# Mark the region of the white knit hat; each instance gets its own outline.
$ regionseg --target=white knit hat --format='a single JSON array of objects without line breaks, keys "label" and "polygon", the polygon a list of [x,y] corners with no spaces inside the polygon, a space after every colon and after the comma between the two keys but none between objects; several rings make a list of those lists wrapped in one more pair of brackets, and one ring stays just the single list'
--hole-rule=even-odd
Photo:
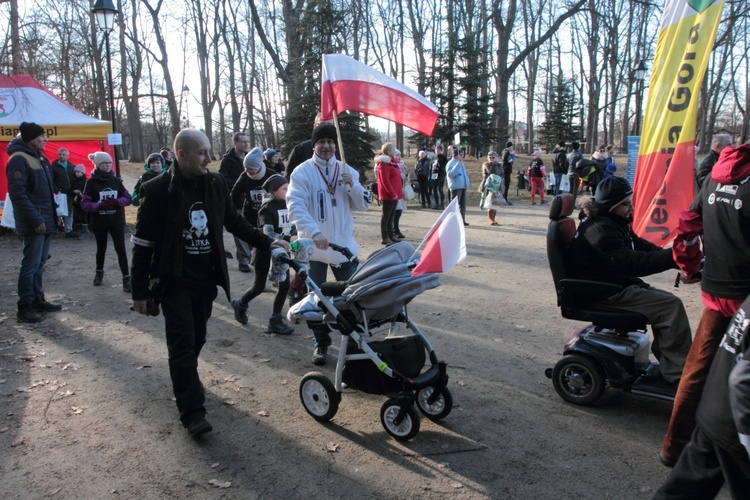
[{"label": "white knit hat", "polygon": [[102,151],[98,151],[88,155],[88,158],[91,160],[95,167],[98,167],[101,163],[106,162],[113,163],[112,157],[107,153]]}]

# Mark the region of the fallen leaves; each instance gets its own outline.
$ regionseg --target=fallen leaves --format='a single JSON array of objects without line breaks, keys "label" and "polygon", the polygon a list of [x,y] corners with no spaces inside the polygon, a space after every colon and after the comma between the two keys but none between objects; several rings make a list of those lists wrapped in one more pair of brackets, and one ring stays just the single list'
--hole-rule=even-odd
[{"label": "fallen leaves", "polygon": [[212,479],[208,481],[208,483],[216,487],[216,488],[223,489],[229,488],[231,486],[231,482],[228,481],[224,482],[216,479]]},{"label": "fallen leaves", "polygon": [[72,413],[70,414],[77,415],[83,414],[84,410],[88,408],[86,405],[78,407],[76,406],[71,406],[70,408],[72,411]]},{"label": "fallen leaves", "polygon": [[329,442],[326,446],[326,451],[330,453],[334,453],[337,452],[340,447],[338,444],[331,442]]}]

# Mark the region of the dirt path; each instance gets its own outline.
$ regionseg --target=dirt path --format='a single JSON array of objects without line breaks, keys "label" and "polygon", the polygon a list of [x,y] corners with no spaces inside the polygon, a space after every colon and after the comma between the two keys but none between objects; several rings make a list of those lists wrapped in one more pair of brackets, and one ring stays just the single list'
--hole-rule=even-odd
[{"label": "dirt path", "polygon": [[[55,238],[44,284],[49,298],[63,303],[65,310],[34,326],[15,323],[15,289],[21,244],[13,236],[0,237],[4,258],[0,280],[0,400],[1,498],[104,498],[311,498],[649,498],[669,473],[656,458],[670,413],[670,404],[609,389],[595,407],[583,409],[563,402],[543,373],[559,359],[564,342],[582,323],[560,319],[544,247],[547,207],[520,202],[499,214],[500,227],[488,227],[483,213],[471,206],[467,218],[468,259],[442,277],[442,286],[415,298],[409,312],[448,364],[455,411],[439,425],[423,419],[421,432],[408,444],[397,443],[380,427],[379,410],[385,398],[346,391],[334,421],[324,426],[308,416],[299,401],[298,383],[311,366],[311,334],[303,324],[292,337],[263,334],[274,293],[264,293],[251,304],[249,325],[236,324],[225,296],[219,293],[209,325],[209,339],[201,357],[200,372],[208,394],[207,406],[214,431],[199,441],[192,440],[179,424],[169,382],[162,318],[147,318],[128,312],[129,298],[121,289],[113,250],[108,253],[103,287],[92,287],[95,241]],[[654,286],[675,291],[685,303],[694,326],[701,312],[698,286],[672,288],[674,271],[649,278]],[[415,246],[438,215],[435,211],[410,208],[402,217],[402,230]],[[358,238],[366,255],[379,248],[379,210],[357,215]],[[230,260],[230,274],[235,295],[251,284],[252,275],[241,274]]]}]

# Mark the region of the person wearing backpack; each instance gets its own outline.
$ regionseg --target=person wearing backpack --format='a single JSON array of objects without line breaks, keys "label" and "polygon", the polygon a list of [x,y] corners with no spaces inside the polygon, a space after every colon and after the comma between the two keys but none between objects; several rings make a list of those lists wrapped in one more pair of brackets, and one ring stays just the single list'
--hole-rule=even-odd
[{"label": "person wearing backpack", "polygon": [[545,204],[544,195],[544,180],[546,177],[546,170],[539,150],[534,150],[533,154],[533,158],[529,165],[527,173],[530,180],[531,202],[532,205],[536,205],[535,197],[537,190],[539,191],[541,204]]},{"label": "person wearing backpack", "polygon": [[560,194],[563,176],[567,174],[568,172],[569,165],[566,153],[566,145],[564,141],[557,142],[557,146],[553,151],[553,158],[552,162],[553,170],[553,174],[555,182],[553,196]]}]

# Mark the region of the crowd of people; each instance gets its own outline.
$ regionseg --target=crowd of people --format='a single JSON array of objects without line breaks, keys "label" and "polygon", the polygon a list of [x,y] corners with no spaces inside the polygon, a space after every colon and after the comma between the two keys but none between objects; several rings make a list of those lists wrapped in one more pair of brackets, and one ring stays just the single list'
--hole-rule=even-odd
[{"label": "crowd of people", "polygon": [[[43,274],[52,239],[60,224],[54,193],[68,193],[69,204],[61,229],[69,237],[78,223],[96,239],[94,286],[103,284],[106,249],[110,236],[118,259],[124,291],[132,294],[132,309],[142,314],[164,316],[170,375],[181,422],[193,437],[213,430],[205,417],[205,397],[197,367],[218,287],[223,288],[239,324],[247,324],[249,303],[262,292],[270,273],[277,289],[266,332],[289,335],[295,329],[283,321],[282,310],[292,284],[290,275],[271,273],[271,253],[277,248],[289,252],[298,238],[310,239],[314,247],[308,275],[322,285],[330,268],[336,280],[348,280],[357,269],[353,261],[330,248],[332,243],[348,248],[355,257],[359,253],[354,234],[354,211],[370,209],[373,194],[362,185],[358,171],[337,159],[337,129],[329,123],[316,124],[309,142],[309,157],[286,170],[277,150],[251,148],[247,134],[234,134],[233,147],[224,156],[218,173],[210,172],[211,150],[209,138],[193,128],[178,132],[172,147],[148,156],[143,173],[130,193],[112,171],[113,159],[104,151],[89,154],[93,168],[88,179],[83,165],[72,165],[64,148],[51,165],[43,153],[47,137],[41,125],[23,122],[19,134],[8,146],[7,185],[15,211],[16,230],[24,244],[18,283],[18,321],[39,323],[45,314],[62,308],[45,300]],[[655,335],[652,350],[658,360],[661,383],[673,387],[677,396],[659,459],[674,470],[656,498],[681,498],[699,490],[701,497],[715,495],[725,480],[737,498],[750,486],[750,462],[745,448],[750,448],[750,363],[735,355],[750,349],[746,315],[750,279],[750,143],[733,148],[730,137],[716,136],[711,153],[696,169],[698,192],[692,205],[683,212],[674,245],[664,250],[636,236],[631,229],[633,190],[626,180],[617,176],[611,152],[602,146],[587,161],[581,156],[579,143],[557,143],[549,174],[538,150],[525,171],[531,181],[531,201],[544,203],[544,180],[551,175],[555,194],[591,185],[591,196],[581,200],[581,219],[573,243],[571,264],[575,277],[610,281],[621,288],[611,296],[597,298],[591,305],[609,311],[638,311],[646,317]],[[460,148],[436,146],[433,155],[420,150],[414,169],[407,166],[392,143],[384,143],[374,162],[382,211],[381,236],[384,246],[404,239],[397,222],[412,174],[420,185],[419,205],[426,208],[444,208],[444,183],[448,183],[449,199],[457,198],[464,224],[469,178]],[[674,295],[648,285],[640,277],[679,267],[683,283],[700,282],[705,309],[694,335],[682,302]],[[510,205],[506,194],[516,159],[511,141],[499,155],[491,150],[482,168],[481,193]],[[223,240],[224,228],[234,236],[240,270],[255,269],[253,286],[237,297],[232,297]],[[331,338],[324,325],[313,329],[313,364],[326,365]],[[124,245],[125,206],[138,205],[131,265]],[[488,212],[489,224],[496,224],[496,202]]]}]

